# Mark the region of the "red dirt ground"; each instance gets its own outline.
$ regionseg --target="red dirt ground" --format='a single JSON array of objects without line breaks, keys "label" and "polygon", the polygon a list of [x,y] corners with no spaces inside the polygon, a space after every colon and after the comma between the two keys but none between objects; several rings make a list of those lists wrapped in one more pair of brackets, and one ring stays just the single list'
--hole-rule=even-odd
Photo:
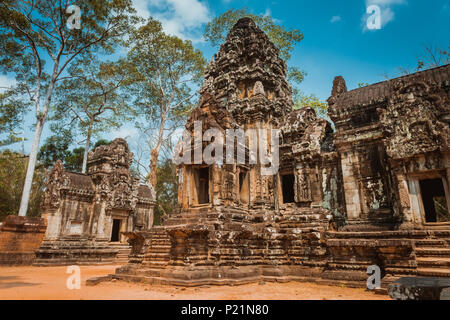
[{"label": "red dirt ground", "polygon": [[117,281],[102,283],[95,286],[85,286],[85,279],[114,273],[116,266],[80,266],[82,283],[80,290],[69,290],[65,284],[70,274],[66,273],[68,267],[28,267],[0,267],[0,300],[20,300],[24,299],[37,300],[126,300],[130,299],[137,300],[390,300],[388,296],[380,295],[360,289],[319,285],[318,284],[293,282],[287,283],[274,283],[254,284],[238,286],[211,286],[191,288],[137,284]]}]

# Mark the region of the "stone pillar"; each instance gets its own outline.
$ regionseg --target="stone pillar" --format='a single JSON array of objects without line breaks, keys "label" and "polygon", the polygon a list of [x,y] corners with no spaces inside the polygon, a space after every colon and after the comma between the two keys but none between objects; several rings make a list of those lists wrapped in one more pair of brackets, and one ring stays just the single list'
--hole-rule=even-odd
[{"label": "stone pillar", "polygon": [[411,205],[410,196],[408,188],[408,181],[406,176],[402,173],[397,173],[396,176],[398,184],[399,203],[400,213],[402,217],[403,222],[400,228],[403,229],[408,229],[413,228],[414,222],[415,221],[413,213],[411,209]]},{"label": "stone pillar", "polygon": [[99,219],[98,217],[97,232],[97,236],[96,238],[100,240],[109,240],[107,237],[107,229],[108,223],[107,225],[106,209],[106,205],[103,201],[102,206],[100,212]]},{"label": "stone pillar", "polygon": [[421,199],[420,191],[420,187],[419,180],[416,178],[409,178],[408,181],[408,185],[410,198],[411,210],[411,214],[414,220],[416,225],[421,224],[424,222],[422,217],[423,207]]},{"label": "stone pillar", "polygon": [[153,206],[149,209],[148,210],[149,213],[148,218],[148,224],[147,229],[149,230],[153,227],[154,219],[154,208]]},{"label": "stone pillar", "polygon": [[223,165],[222,168],[217,167],[217,165],[213,165],[215,166],[212,166],[210,170],[211,170],[209,186],[211,191],[210,194],[210,203],[214,205],[214,206],[218,206],[221,205],[221,195],[220,197],[221,191],[221,174],[220,170],[224,168],[227,165]]},{"label": "stone pillar", "polygon": [[59,237],[60,233],[61,219],[61,215],[60,208],[59,208],[55,210],[49,210],[45,211],[42,215],[42,218],[46,220],[47,226],[45,237],[45,240],[57,240]]},{"label": "stone pillar", "polygon": [[450,214],[450,168],[447,168],[446,173],[446,177],[443,178],[443,182],[445,190],[446,200],[447,205],[447,209],[449,212]]},{"label": "stone pillar", "polygon": [[354,173],[354,165],[358,160],[357,156],[349,152],[342,152],[341,163],[343,176],[345,197],[346,203],[347,216],[349,220],[356,220],[360,218],[362,211],[360,198],[359,191],[359,187],[357,178]]},{"label": "stone pillar", "polygon": [[445,175],[445,177],[443,177],[443,182],[445,190],[447,206],[447,208],[450,214],[450,153],[445,153],[444,156],[444,166],[446,170]]},{"label": "stone pillar", "polygon": [[181,208],[186,209],[189,207],[189,194],[190,186],[187,184],[189,183],[188,174],[187,170],[185,166],[181,166],[178,170],[178,202]]}]

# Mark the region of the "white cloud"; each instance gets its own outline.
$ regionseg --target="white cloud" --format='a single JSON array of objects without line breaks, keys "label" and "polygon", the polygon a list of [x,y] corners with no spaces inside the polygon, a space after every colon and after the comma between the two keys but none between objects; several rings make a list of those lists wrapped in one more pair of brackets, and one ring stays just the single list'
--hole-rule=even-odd
[{"label": "white cloud", "polygon": [[[366,8],[370,6],[375,5],[379,7],[381,11],[381,29],[385,26],[390,22],[394,21],[395,17],[394,11],[391,7],[398,5],[406,5],[408,0],[365,0]],[[364,32],[369,30],[367,27],[367,20],[370,15],[366,13],[362,16],[363,30]]]},{"label": "white cloud", "polygon": [[2,93],[6,91],[8,89],[14,86],[16,83],[15,79],[10,78],[4,75],[1,75],[0,73],[0,93]]},{"label": "white cloud", "polygon": [[332,23],[336,23],[341,21],[342,20],[341,16],[333,16],[330,21]]},{"label": "white cloud", "polygon": [[148,4],[147,0],[133,0],[133,6],[137,12],[137,15],[141,17],[146,19],[150,17],[150,12],[148,9]]},{"label": "white cloud", "polygon": [[201,42],[201,27],[211,20],[212,15],[207,5],[203,1],[197,0],[133,0],[134,6],[140,16],[144,18],[152,17],[160,21],[162,24],[164,31],[170,34],[175,35],[183,39],[191,40],[194,42]]},{"label": "white cloud", "polygon": [[272,12],[270,8],[266,8],[265,12],[262,15],[265,17],[271,17],[274,23],[278,24],[282,24],[283,21],[276,18],[272,16]]}]

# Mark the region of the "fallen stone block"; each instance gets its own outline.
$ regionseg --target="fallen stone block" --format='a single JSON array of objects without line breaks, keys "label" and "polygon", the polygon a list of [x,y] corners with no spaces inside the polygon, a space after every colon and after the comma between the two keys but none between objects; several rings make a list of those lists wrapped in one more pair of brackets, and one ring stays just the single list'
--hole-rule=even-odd
[{"label": "fallen stone block", "polygon": [[450,278],[425,278],[405,277],[397,280],[390,284],[388,290],[389,296],[395,300],[440,300],[443,292],[445,289],[444,296],[450,297],[447,292],[450,287]]},{"label": "fallen stone block", "polygon": [[446,288],[441,291],[440,300],[445,300],[450,301],[450,288]]}]

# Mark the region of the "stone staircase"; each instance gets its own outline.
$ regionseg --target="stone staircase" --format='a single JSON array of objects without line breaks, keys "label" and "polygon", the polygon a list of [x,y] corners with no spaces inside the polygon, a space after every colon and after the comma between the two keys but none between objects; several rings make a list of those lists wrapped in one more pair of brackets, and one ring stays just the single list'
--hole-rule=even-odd
[{"label": "stone staircase", "polygon": [[288,256],[289,264],[291,264],[314,267],[323,267],[326,263],[326,250],[321,242],[321,238],[328,226],[328,221],[323,210],[316,208],[296,208],[284,210],[281,216],[274,218],[277,225],[278,232],[286,235],[290,239],[290,247],[287,252]]},{"label": "stone staircase", "polygon": [[415,243],[415,251],[418,270],[417,276],[438,277],[450,277],[450,238],[439,239],[431,239],[417,240]]},{"label": "stone staircase", "polygon": [[142,264],[149,268],[160,268],[166,266],[170,258],[171,241],[169,236],[165,230],[161,228],[155,228],[150,231],[152,234],[149,246],[143,260]]},{"label": "stone staircase", "polygon": [[74,265],[102,265],[116,263],[116,254],[118,249],[106,242],[100,243],[89,241],[82,241],[76,240],[70,241],[64,240],[66,241],[43,241],[39,249],[35,253],[35,258],[32,265],[39,266]]},{"label": "stone staircase", "polygon": [[114,263],[123,264],[127,263],[131,250],[131,246],[127,244],[117,243],[119,244],[111,244],[111,248],[118,250],[118,251],[115,261],[114,259]]}]

